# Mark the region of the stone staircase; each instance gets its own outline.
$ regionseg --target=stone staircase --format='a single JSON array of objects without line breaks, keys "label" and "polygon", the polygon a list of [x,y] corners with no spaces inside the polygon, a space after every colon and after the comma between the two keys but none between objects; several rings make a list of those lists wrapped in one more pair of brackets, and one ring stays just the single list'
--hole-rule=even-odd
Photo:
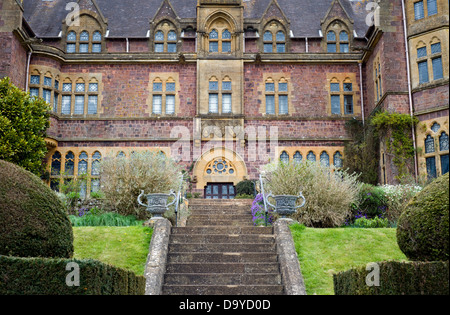
[{"label": "stone staircase", "polygon": [[186,227],[172,227],[169,244],[169,249],[162,293],[168,295],[280,295],[284,293],[278,260],[275,239],[272,227],[253,227],[251,212],[251,200],[213,200],[195,199],[190,202],[191,214],[186,223]]}]

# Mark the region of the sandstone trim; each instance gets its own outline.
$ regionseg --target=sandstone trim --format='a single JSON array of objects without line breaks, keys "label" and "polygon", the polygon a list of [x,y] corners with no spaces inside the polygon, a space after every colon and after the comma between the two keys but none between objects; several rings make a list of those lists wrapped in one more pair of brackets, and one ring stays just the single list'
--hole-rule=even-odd
[{"label": "sandstone trim", "polygon": [[284,287],[286,295],[306,295],[306,290],[301,271],[291,232],[288,225],[293,221],[289,219],[278,219],[274,225],[274,232],[277,246],[277,250]]},{"label": "sandstone trim", "polygon": [[166,268],[167,256],[172,225],[166,218],[159,218],[154,220],[153,232],[148,254],[145,273],[146,282],[145,291],[145,295],[161,295],[164,279],[164,275]]}]

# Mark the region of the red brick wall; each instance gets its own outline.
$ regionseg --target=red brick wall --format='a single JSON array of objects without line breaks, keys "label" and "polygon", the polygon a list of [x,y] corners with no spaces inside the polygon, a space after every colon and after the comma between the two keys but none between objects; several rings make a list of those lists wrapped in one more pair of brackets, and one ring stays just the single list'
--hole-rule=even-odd
[{"label": "red brick wall", "polygon": [[413,94],[414,106],[414,111],[419,112],[435,108],[437,108],[449,105],[449,84],[444,85],[416,92]]},{"label": "red brick wall", "polygon": [[[260,127],[266,127],[267,133],[269,133],[271,127],[278,127],[278,138],[283,139],[290,138],[299,139],[303,138],[308,139],[325,139],[329,138],[333,139],[342,138],[348,138],[348,135],[345,129],[345,124],[346,120],[245,120],[245,127],[254,127],[256,131]],[[269,134],[267,134],[267,139],[269,139]]]},{"label": "red brick wall", "polygon": [[119,143],[122,138],[131,139],[135,138],[140,140],[147,139],[150,141],[153,139],[170,139],[171,130],[176,126],[183,126],[192,131],[193,125],[192,120],[99,120],[62,120],[58,121],[52,121],[52,125],[47,134],[61,140],[74,139],[97,139],[100,141],[106,139],[117,139]]},{"label": "red brick wall", "polygon": [[164,64],[156,63],[143,65],[139,64],[124,64],[72,65],[65,65],[61,67],[61,73],[102,73],[103,92],[102,111],[101,117],[116,117],[120,118],[131,117],[148,117],[147,99],[149,98],[149,76],[151,72],[175,72],[179,73],[180,85],[181,89],[177,92],[180,102],[180,106],[177,116],[182,117],[191,117],[195,115],[196,105],[196,64]]},{"label": "red brick wall", "polygon": [[364,66],[364,95],[365,116],[368,117],[376,107],[377,103],[375,92],[375,88],[373,68],[375,59],[378,55],[380,59],[382,78],[382,89],[383,93],[401,94],[394,97],[388,96],[379,107],[393,111],[409,113],[409,103],[407,93],[408,89],[407,80],[407,68],[403,27],[401,1],[394,1],[389,4],[389,17],[383,16],[383,26],[384,31]]},{"label": "red brick wall", "polygon": [[24,89],[25,87],[26,66],[27,58],[27,54],[26,50],[22,47],[18,39],[11,33],[0,33],[0,77],[7,76],[11,78],[12,83],[20,88]]},{"label": "red brick wall", "polygon": [[[329,95],[328,89],[327,73],[355,73],[357,81],[353,84],[359,86],[359,72],[358,65],[354,64],[343,65],[309,64],[245,64],[244,69],[244,76],[245,80],[244,93],[245,115],[252,117],[261,117],[260,107],[264,105],[264,96],[261,91],[264,91],[264,83],[263,75],[271,73],[286,73],[290,78],[291,85],[290,100],[294,108],[293,117],[322,117],[327,116],[327,108],[329,105]],[[355,103],[354,106],[360,106],[360,103]]]}]

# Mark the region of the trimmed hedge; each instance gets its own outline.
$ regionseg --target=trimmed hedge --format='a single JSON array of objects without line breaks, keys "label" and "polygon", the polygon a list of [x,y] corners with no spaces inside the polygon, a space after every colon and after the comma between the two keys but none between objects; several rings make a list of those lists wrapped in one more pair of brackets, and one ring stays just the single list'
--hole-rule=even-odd
[{"label": "trimmed hedge", "polygon": [[[144,295],[145,291],[145,278],[142,276],[136,276],[133,272],[119,268],[94,260],[59,259],[45,258],[28,258],[0,256],[0,295]],[[66,283],[66,278],[73,279],[70,274],[73,270],[73,268],[66,269],[67,264],[73,262],[79,264],[79,275],[80,281],[79,286],[68,286]]]},{"label": "trimmed hedge", "polygon": [[42,182],[39,177],[14,164],[1,160],[0,162],[0,255],[23,257],[38,257],[71,258],[73,254],[73,234],[71,224],[63,204],[54,192]]},{"label": "trimmed hedge", "polygon": [[449,175],[448,173],[436,179],[428,185],[420,192],[413,197],[404,210],[399,219],[397,230],[397,241],[399,246],[402,251],[410,260],[417,261],[449,261]]},{"label": "trimmed hedge", "polygon": [[367,271],[365,266],[351,269],[350,270],[333,275],[334,289],[336,295],[449,295],[449,262],[440,261],[434,262],[404,262],[387,261],[377,263],[380,268],[379,281],[380,279],[380,286],[368,286],[366,283],[366,277],[368,277],[372,270]]}]

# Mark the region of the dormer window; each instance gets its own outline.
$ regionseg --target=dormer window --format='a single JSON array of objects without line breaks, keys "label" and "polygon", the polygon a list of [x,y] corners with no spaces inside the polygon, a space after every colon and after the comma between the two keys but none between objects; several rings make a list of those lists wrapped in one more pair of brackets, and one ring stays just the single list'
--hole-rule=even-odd
[{"label": "dormer window", "polygon": [[336,39],[336,35],[334,31],[329,31],[327,34],[327,52],[331,52],[332,53],[337,52]]},{"label": "dormer window", "polygon": [[83,31],[82,33],[81,31],[80,37],[79,52],[82,53],[88,53],[89,51],[89,34],[87,31]]},{"label": "dormer window", "polygon": [[100,32],[99,31],[95,31],[93,34],[92,52],[95,53],[100,53],[101,51],[101,46],[102,36]]},{"label": "dormer window", "polygon": [[67,53],[75,53],[76,51],[76,33],[73,31],[72,31],[68,33],[67,38],[67,48],[66,46]]},{"label": "dormer window", "polygon": [[[96,53],[100,53],[102,50],[102,33],[99,31],[94,31],[92,37],[92,42],[91,37],[89,31],[85,30],[79,34],[79,40],[77,40],[77,33],[74,31],[70,31],[67,36],[67,40],[66,49],[67,53],[77,53],[75,52],[84,53],[90,53],[88,52]],[[76,50],[78,45],[78,51]]]},{"label": "dormer window", "polygon": [[345,31],[341,31],[339,34],[339,42],[340,52],[347,53],[349,52],[349,37],[347,32]]},{"label": "dormer window", "polygon": [[281,24],[274,21],[267,26],[264,32],[263,39],[263,49],[264,53],[271,53],[275,52],[278,53],[286,53],[286,37],[285,32]]},{"label": "dormer window", "polygon": [[350,53],[350,43],[351,39],[350,32],[344,23],[340,21],[336,20],[330,24],[325,32],[326,36],[326,51],[329,53]]},{"label": "dormer window", "polygon": [[166,21],[158,25],[156,29],[154,40],[154,51],[158,53],[168,52],[173,53],[177,52],[177,33],[173,24]]}]

